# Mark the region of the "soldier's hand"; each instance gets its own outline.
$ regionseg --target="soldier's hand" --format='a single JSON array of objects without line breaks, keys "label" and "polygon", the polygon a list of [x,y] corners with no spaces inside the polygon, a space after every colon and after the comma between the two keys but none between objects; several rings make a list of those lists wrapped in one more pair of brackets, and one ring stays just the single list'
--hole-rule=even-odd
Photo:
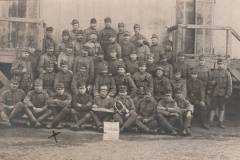
[{"label": "soldier's hand", "polygon": [[92,87],[92,85],[88,85],[87,88],[88,91],[90,91]]},{"label": "soldier's hand", "polygon": [[97,108],[97,105],[95,104],[91,106],[93,107],[91,108]]},{"label": "soldier's hand", "polygon": [[14,107],[14,105],[11,105],[6,107],[9,109],[13,109]]},{"label": "soldier's hand", "polygon": [[41,110],[43,109],[34,107],[34,112],[38,113],[41,112],[43,111]]},{"label": "soldier's hand", "polygon": [[191,112],[189,110],[186,115],[186,118],[190,119],[192,116]]},{"label": "soldier's hand", "polygon": [[225,97],[226,100],[230,98],[229,97],[227,94]]},{"label": "soldier's hand", "polygon": [[161,106],[156,107],[160,110],[166,110],[166,108]]},{"label": "soldier's hand", "polygon": [[170,113],[169,115],[178,117],[180,115],[177,113]]},{"label": "soldier's hand", "polygon": [[206,106],[204,101],[200,101],[200,105],[201,107],[205,107]]},{"label": "soldier's hand", "polygon": [[143,119],[143,123],[148,123],[150,120],[151,119],[145,118]]},{"label": "soldier's hand", "polygon": [[77,106],[79,107],[83,107],[81,106],[83,105],[78,103]]}]

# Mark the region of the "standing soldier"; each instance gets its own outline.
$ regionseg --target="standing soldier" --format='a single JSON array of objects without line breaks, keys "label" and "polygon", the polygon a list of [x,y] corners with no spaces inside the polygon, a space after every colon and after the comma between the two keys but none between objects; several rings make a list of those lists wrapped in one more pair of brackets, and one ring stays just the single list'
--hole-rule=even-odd
[{"label": "standing soldier", "polygon": [[119,93],[119,89],[121,88],[118,88],[122,85],[126,85],[127,87],[127,93],[132,97],[130,98],[134,98],[136,94],[137,88],[134,82],[129,73],[126,73],[126,69],[124,65],[122,64],[120,64],[116,67],[118,67],[118,71],[117,69],[118,74],[114,77],[116,85],[117,90],[117,94]]},{"label": "standing soldier", "polygon": [[110,60],[111,58],[111,57],[110,53],[114,50],[117,54],[117,58],[120,59],[121,59],[122,55],[121,47],[116,41],[116,35],[112,34],[111,33],[109,40],[110,42],[108,46],[107,53],[106,57],[105,58],[106,60]]},{"label": "standing soldier", "polygon": [[63,83],[57,83],[56,86],[56,93],[49,99],[48,104],[51,114],[54,115],[54,120],[49,123],[46,127],[48,128],[52,128],[56,125],[58,124],[59,129],[60,128],[62,127],[60,122],[70,110],[72,98],[71,95],[66,92],[65,91],[65,87]]},{"label": "standing soldier", "polygon": [[88,42],[90,40],[90,36],[91,34],[95,34],[97,36],[97,40],[98,40],[98,36],[97,25],[97,20],[95,18],[91,18],[90,21],[90,26],[86,29],[84,31],[84,42]]},{"label": "standing soldier", "polygon": [[193,68],[191,72],[190,78],[187,82],[187,97],[191,104],[193,104],[195,109],[195,113],[198,114],[199,118],[200,118],[200,122],[203,128],[205,129],[209,129],[209,127],[207,123],[207,107],[205,101],[205,88],[201,80],[197,79],[197,73]]},{"label": "standing soldier", "polygon": [[121,132],[122,132],[126,129],[127,129],[135,123],[137,118],[137,114],[135,108],[134,103],[131,97],[127,95],[127,86],[125,85],[120,85],[119,88],[119,92],[115,99],[114,100],[114,108],[116,113],[113,115],[113,119],[118,122],[119,122],[120,126],[121,126],[120,131]]},{"label": "standing soldier", "polygon": [[68,71],[69,70],[73,71],[73,65],[75,56],[74,55],[74,47],[72,42],[70,43],[68,43],[65,47],[64,51],[60,53],[60,54],[58,58],[58,67],[60,70],[60,64],[63,62],[67,62]]},{"label": "standing soldier", "polygon": [[43,89],[47,91],[47,92],[51,97],[54,93],[54,82],[56,74],[55,71],[54,66],[55,65],[51,64],[46,68],[46,73],[44,73],[40,74],[39,78],[42,79],[43,83]]},{"label": "standing soldier", "polygon": [[29,91],[27,95],[24,100],[24,102],[26,105],[26,111],[30,121],[35,127],[37,127],[41,126],[41,123],[44,119],[45,121],[45,116],[42,116],[48,111],[48,107],[47,103],[49,99],[49,97],[48,93],[44,90],[43,89],[43,83],[41,79],[37,79],[34,83],[34,90]]},{"label": "standing soldier", "polygon": [[173,91],[173,94],[175,97],[175,93],[177,90],[182,92],[183,97],[186,98],[187,94],[186,84],[186,80],[181,77],[181,72],[182,71],[178,70],[174,73],[174,77],[171,81],[171,83]]},{"label": "standing soldier", "polygon": [[94,89],[94,95],[95,97],[99,96],[101,90],[100,89],[101,86],[106,86],[107,88],[107,96],[110,97],[114,97],[116,94],[116,85],[113,77],[111,73],[110,75],[108,71],[108,67],[107,65],[103,65],[101,70],[101,74],[98,75],[95,80]]},{"label": "standing soldier", "polygon": [[163,54],[160,61],[157,65],[158,66],[162,67],[164,70],[164,74],[167,78],[172,79],[173,75],[173,69],[172,65],[168,63],[168,58],[166,54]]},{"label": "standing soldier", "polygon": [[173,42],[170,40],[168,40],[163,43],[164,47],[164,54],[166,54],[167,58],[167,62],[171,64],[172,66],[176,61],[176,57],[174,56],[176,56],[174,52],[173,51]]},{"label": "standing soldier", "polygon": [[80,56],[81,56],[81,53],[83,46],[85,42],[84,41],[84,35],[82,34],[84,34],[82,30],[78,30],[76,33],[76,41],[74,41],[74,53],[75,57]]},{"label": "standing soldier", "polygon": [[163,53],[162,54],[162,50],[161,47],[159,43],[159,39],[158,35],[154,34],[153,34],[151,38],[152,42],[152,44],[150,48],[150,51],[154,58],[154,62],[156,63],[160,61],[160,58]]},{"label": "standing soldier", "polygon": [[47,27],[46,30],[45,36],[43,40],[43,48],[42,53],[45,53],[47,50],[47,46],[49,45],[53,45],[55,50],[56,48],[56,43],[54,39],[53,38],[53,27]]},{"label": "standing soldier", "polygon": [[150,75],[147,71],[146,73],[146,63],[142,61],[140,62],[139,63],[139,71],[137,72],[133,75],[133,79],[138,89],[140,86],[144,86],[146,88],[147,92],[149,92],[151,95],[153,92],[153,79],[151,75],[151,73]]},{"label": "standing soldier", "polygon": [[224,67],[223,59],[219,58],[217,61],[218,68],[213,71],[210,78],[211,82],[213,85],[212,102],[212,106],[210,114],[210,123],[212,126],[215,115],[215,110],[218,109],[219,111],[219,122],[218,126],[221,128],[225,128],[224,123],[223,125],[225,109],[226,100],[228,100],[232,93],[232,79],[230,73]]},{"label": "standing soldier", "polygon": [[71,23],[73,29],[70,31],[70,36],[72,41],[75,41],[77,36],[76,36],[79,29],[79,21],[77,19],[73,19]]},{"label": "standing soldier", "polygon": [[183,132],[182,130],[183,135],[190,136],[191,136],[191,132],[190,127],[191,129],[191,123],[193,116],[194,107],[193,106],[188,100],[184,98],[181,90],[177,90],[175,93],[175,100],[177,104],[181,111],[182,116],[183,120],[182,118],[183,126]]},{"label": "standing soldier", "polygon": [[154,92],[153,93],[154,97],[157,101],[158,102],[164,97],[165,93],[172,92],[172,88],[171,83],[169,79],[162,74],[164,74],[163,72],[163,68],[161,67],[157,67],[156,72],[156,76],[154,76],[153,83],[154,88]]},{"label": "standing soldier", "polygon": [[92,111],[91,114],[96,125],[99,131],[102,131],[103,129],[103,122],[106,121],[110,121],[112,119],[112,115],[114,111],[113,107],[114,103],[114,102],[113,98],[109,96],[109,90],[107,86],[105,85],[100,85],[99,88],[99,94],[98,96],[94,98],[94,102],[92,108],[95,109],[95,108],[106,109],[112,111],[112,113],[106,112],[96,112]]},{"label": "standing soldier", "polygon": [[65,47],[70,43],[73,41],[70,39],[70,35],[69,31],[65,29],[65,30],[62,31],[62,41],[59,46],[59,51],[64,52],[65,51]]},{"label": "standing soldier", "polygon": [[125,61],[126,64],[126,68],[127,72],[131,74],[132,75],[138,71],[138,67],[139,61],[137,60],[137,56],[136,52],[132,52],[131,54],[130,52],[129,60]]},{"label": "standing soldier", "polygon": [[127,31],[125,31],[122,36],[122,38],[121,43],[119,43],[121,47],[122,53],[122,57],[124,61],[129,60],[130,56],[132,53],[136,53],[136,49],[134,44],[130,41],[130,33]]},{"label": "standing soldier", "polygon": [[103,54],[99,54],[95,57],[94,62],[94,79],[100,74],[101,74],[102,71],[101,70],[104,66],[108,66],[108,62],[105,60],[104,59],[104,55]]},{"label": "standing soldier", "polygon": [[115,37],[117,33],[116,32],[111,26],[111,19],[110,17],[106,17],[104,20],[105,24],[105,28],[100,31],[99,34],[99,41],[106,57],[107,53],[107,51],[108,47],[111,42],[110,41],[110,37],[111,35],[115,35]]},{"label": "standing soldier", "polygon": [[121,45],[124,39],[125,27],[125,26],[123,22],[119,22],[121,23],[118,23],[118,29],[117,38],[117,42]]},{"label": "standing soldier", "polygon": [[112,21],[110,17],[106,17],[104,20],[105,24],[105,28],[100,31],[99,34],[99,41],[102,47],[103,51],[106,57],[107,53],[107,50],[110,43],[111,43],[109,38],[110,38],[111,35],[115,35],[116,37],[117,33],[111,26]]},{"label": "standing soldier", "polygon": [[134,24],[134,32],[135,34],[131,37],[131,41],[133,42],[136,47],[138,42],[137,41],[138,39],[142,39],[144,44],[148,46],[149,46],[149,43],[145,37],[146,36],[143,36],[140,32],[141,28],[139,24]]},{"label": "standing soldier", "polygon": [[157,66],[155,62],[154,64],[154,58],[152,55],[147,59],[146,64],[147,68],[147,72],[149,73],[154,77],[155,76],[156,68]]},{"label": "standing soldier", "polygon": [[174,72],[180,71],[181,73],[181,77],[186,80],[187,78],[188,80],[189,74],[188,76],[189,68],[188,64],[185,63],[185,58],[184,54],[180,53],[178,54],[180,55],[178,55],[176,63],[174,63],[173,68]]},{"label": "standing soldier", "polygon": [[109,74],[110,72],[114,77],[117,73],[117,69],[118,65],[122,64],[123,65],[124,65],[124,61],[123,63],[122,59],[117,59],[117,52],[114,50],[113,50],[109,52],[110,56],[110,57],[108,61],[109,70]]},{"label": "standing soldier", "polygon": [[46,53],[41,56],[39,64],[39,68],[38,69],[40,74],[42,74],[46,73],[47,69],[49,65],[54,65],[54,69],[56,69],[57,65],[57,58],[55,54],[54,53],[54,46],[52,45],[48,45],[46,49],[47,49]]},{"label": "standing soldier", "polygon": [[12,79],[10,83],[10,88],[1,93],[0,110],[0,116],[1,120],[5,121],[7,125],[9,125],[10,126],[12,122],[13,122],[17,119],[21,118],[23,116],[25,109],[24,109],[25,107],[23,101],[25,97],[25,94],[23,90],[19,89],[18,90],[19,84],[18,80]]},{"label": "standing soldier", "polygon": [[72,104],[71,113],[72,114],[74,119],[76,123],[73,127],[76,129],[83,129],[83,124],[90,120],[91,118],[91,108],[92,110],[93,101],[92,97],[87,93],[87,89],[85,84],[80,82],[78,90],[77,95],[74,95],[72,100]]},{"label": "standing soldier", "polygon": [[29,52],[26,50],[24,50],[20,52],[21,56],[21,57],[14,62],[13,62],[12,66],[11,71],[12,74],[14,79],[18,80],[19,84],[19,88],[25,91],[26,94],[30,89],[31,91],[33,80],[33,76],[31,62],[29,58]]},{"label": "standing soldier", "polygon": [[60,83],[63,83],[65,88],[65,92],[69,93],[69,94],[73,93],[71,91],[71,87],[73,76],[73,75],[72,71],[68,70],[68,66],[66,62],[63,61],[60,66],[61,66],[60,70],[58,72],[55,77],[54,84],[54,88],[56,88],[56,85]]},{"label": "standing soldier", "polygon": [[143,43],[144,41],[145,40],[141,37],[140,36],[137,40],[136,38],[136,42],[135,47],[136,45],[136,50],[137,56],[139,61],[145,61],[149,58],[151,54],[150,55],[150,50],[148,46]]}]

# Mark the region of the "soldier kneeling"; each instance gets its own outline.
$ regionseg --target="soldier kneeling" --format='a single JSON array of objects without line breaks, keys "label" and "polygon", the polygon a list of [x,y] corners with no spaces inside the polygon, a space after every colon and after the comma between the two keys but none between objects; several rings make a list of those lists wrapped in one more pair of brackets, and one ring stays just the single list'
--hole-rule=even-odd
[{"label": "soldier kneeling", "polygon": [[57,123],[59,128],[61,127],[61,123],[60,122],[70,110],[71,102],[72,98],[71,95],[66,92],[65,92],[64,88],[64,84],[63,83],[60,83],[56,84],[56,92],[49,100],[48,105],[52,116],[53,114],[54,116],[54,120],[47,125],[47,128],[53,128]]},{"label": "soldier kneeling", "polygon": [[93,100],[91,96],[86,92],[87,90],[86,86],[84,83],[80,83],[82,84],[79,84],[79,89],[78,94],[73,96],[72,104],[71,113],[73,116],[76,123],[73,127],[75,129],[84,129],[83,126],[83,124],[91,119],[91,112],[90,114],[92,107],[92,102]]},{"label": "soldier kneeling", "polygon": [[183,126],[182,130],[182,134],[185,136],[191,136],[191,132],[190,127],[191,129],[191,123],[193,116],[194,107],[189,101],[185,99],[183,95],[181,90],[177,90],[175,93],[175,100],[177,104],[181,111],[182,117]]}]

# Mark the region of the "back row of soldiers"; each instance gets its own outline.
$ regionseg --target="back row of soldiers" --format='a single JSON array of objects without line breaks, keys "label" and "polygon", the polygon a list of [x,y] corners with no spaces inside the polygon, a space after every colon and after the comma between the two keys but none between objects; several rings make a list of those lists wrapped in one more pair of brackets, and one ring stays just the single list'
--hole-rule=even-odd
[{"label": "back row of soldiers", "polygon": [[[171,134],[176,135],[178,130],[185,135],[190,135],[191,120],[194,114],[200,118],[200,122],[203,128],[209,129],[209,124],[212,125],[217,108],[219,111],[218,120],[218,127],[224,128],[223,124],[226,100],[231,96],[232,90],[232,81],[229,73],[225,68],[222,58],[217,60],[217,68],[212,70],[206,66],[204,56],[199,56],[199,65],[191,69],[185,62],[184,54],[180,53],[176,56],[172,50],[172,45],[171,41],[167,41],[163,46],[159,44],[159,37],[154,33],[151,38],[152,46],[140,32],[140,25],[134,24],[134,34],[131,38],[129,31],[125,31],[123,22],[118,24],[119,32],[117,33],[111,26],[111,20],[108,16],[105,20],[105,28],[100,31],[95,30],[97,22],[95,18],[90,20],[90,27],[83,31],[79,29],[79,22],[75,18],[72,22],[73,27],[72,31],[64,30],[62,33],[62,41],[58,46],[52,37],[53,28],[49,26],[46,30],[46,35],[43,41],[43,53],[38,60],[34,60],[39,64],[33,64],[34,50],[32,49],[23,50],[20,56],[12,66],[12,78],[10,89],[2,93],[1,100],[1,118],[6,121],[12,124],[18,122],[21,117],[26,114],[29,120],[28,125],[36,126],[42,126],[51,117],[54,119],[47,123],[47,128],[51,128],[56,126],[61,127],[62,121],[66,120],[68,114],[76,122],[72,127],[76,129],[82,128],[86,122],[94,123],[97,128],[102,131],[103,121],[116,121],[120,123],[121,128],[121,132],[134,126],[148,133],[155,133],[160,130]],[[98,112],[96,108],[106,109],[105,111]]]}]

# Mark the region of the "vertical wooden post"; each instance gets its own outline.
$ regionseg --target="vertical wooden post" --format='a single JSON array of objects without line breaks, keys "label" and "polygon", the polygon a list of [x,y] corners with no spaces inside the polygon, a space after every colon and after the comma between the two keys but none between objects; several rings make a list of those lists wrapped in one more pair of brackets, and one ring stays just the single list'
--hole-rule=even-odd
[{"label": "vertical wooden post", "polygon": [[227,29],[229,30],[226,30],[226,56],[229,55],[230,57],[232,50],[232,41],[231,30]]}]

